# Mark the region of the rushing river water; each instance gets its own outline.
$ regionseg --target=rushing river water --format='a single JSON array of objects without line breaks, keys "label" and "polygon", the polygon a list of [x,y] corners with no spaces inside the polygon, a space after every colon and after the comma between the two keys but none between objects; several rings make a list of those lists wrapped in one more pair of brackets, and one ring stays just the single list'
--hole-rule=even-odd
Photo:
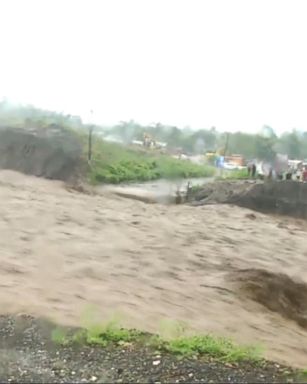
[{"label": "rushing river water", "polygon": [[164,179],[146,182],[132,183],[123,183],[119,185],[105,185],[98,188],[105,190],[112,191],[116,193],[131,195],[142,196],[155,199],[160,198],[171,196],[175,196],[178,189],[181,193],[185,193],[187,189],[188,181],[193,186],[205,184],[206,182],[210,182],[214,180],[214,177],[205,177],[203,178],[177,179],[175,180],[166,180]]}]

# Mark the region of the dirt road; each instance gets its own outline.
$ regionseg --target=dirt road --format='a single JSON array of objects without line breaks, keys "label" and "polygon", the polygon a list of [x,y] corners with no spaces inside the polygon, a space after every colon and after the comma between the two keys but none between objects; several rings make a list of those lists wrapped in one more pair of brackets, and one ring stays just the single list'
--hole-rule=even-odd
[{"label": "dirt road", "polygon": [[[107,192],[102,195],[87,195],[66,190],[60,182],[48,181],[8,171],[0,171],[0,227],[1,273],[0,308],[3,313],[24,312],[53,319],[68,324],[79,325],[90,303],[104,320],[119,312],[124,325],[151,331],[159,330],[159,322],[165,318],[185,321],[196,331],[212,332],[233,337],[238,342],[259,343],[265,346],[265,354],[269,358],[305,367],[307,358],[307,333],[303,322],[287,319],[287,310],[294,310],[305,316],[305,303],[289,302],[283,278],[278,273],[286,273],[291,279],[285,283],[301,293],[298,297],[303,299],[307,289],[304,284],[297,287],[293,281],[300,279],[307,283],[307,257],[306,226],[303,222],[281,218],[273,218],[241,208],[221,205],[203,207],[152,205],[120,197]],[[262,296],[256,295],[258,299],[280,290],[282,315],[267,308],[255,300],[250,285],[245,283],[250,279],[259,285]],[[269,271],[272,284],[266,284],[268,278],[261,270]]]}]

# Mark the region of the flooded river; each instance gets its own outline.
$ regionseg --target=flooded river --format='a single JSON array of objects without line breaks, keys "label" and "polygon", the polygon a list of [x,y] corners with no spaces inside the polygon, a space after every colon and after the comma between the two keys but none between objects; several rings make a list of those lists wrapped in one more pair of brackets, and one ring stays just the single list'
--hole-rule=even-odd
[{"label": "flooded river", "polygon": [[[135,199],[123,198],[113,193],[86,194],[68,190],[63,183],[1,170],[0,177],[1,282],[0,302],[1,314],[24,313],[40,317],[45,316],[62,324],[81,326],[93,319],[104,323],[114,316],[120,319],[121,325],[150,332],[159,332],[162,321],[184,322],[192,332],[230,337],[237,343],[259,345],[263,348],[265,357],[304,368],[307,360],[307,329],[292,318],[297,308],[301,318],[307,315],[307,250],[305,225],[294,219],[260,214],[236,206],[216,205],[197,207],[182,205],[145,204]],[[137,190],[159,193],[170,190],[176,183],[159,181],[132,186]],[[284,288],[289,289],[293,298],[290,302],[284,294],[278,296],[276,292],[284,292]],[[260,295],[251,297],[251,289]]]},{"label": "flooded river", "polygon": [[146,182],[136,183],[123,183],[119,185],[108,185],[100,186],[99,189],[111,191],[116,192],[122,195],[128,195],[143,196],[149,198],[161,200],[161,199],[170,197],[175,196],[177,191],[180,191],[182,194],[186,192],[188,183],[193,186],[202,185],[206,183],[214,180],[214,177],[206,177],[202,178],[179,179],[173,180],[165,180],[165,179]]}]

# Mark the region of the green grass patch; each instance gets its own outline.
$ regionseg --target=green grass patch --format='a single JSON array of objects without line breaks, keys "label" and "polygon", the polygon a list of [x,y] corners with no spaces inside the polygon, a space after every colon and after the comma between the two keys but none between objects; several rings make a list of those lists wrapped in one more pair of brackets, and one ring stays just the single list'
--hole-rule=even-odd
[{"label": "green grass patch", "polygon": [[141,332],[120,327],[116,320],[112,320],[105,324],[93,323],[84,328],[72,332],[66,328],[56,328],[51,335],[52,341],[57,344],[65,346],[71,344],[94,345],[98,345],[104,347],[108,346],[110,344],[120,344],[124,343],[137,342],[141,340],[143,336]]},{"label": "green grass patch", "polygon": [[63,329],[58,327],[52,331],[51,338],[54,343],[61,345],[68,345],[71,341],[72,340],[68,337],[68,333],[67,331]]},{"label": "green grass patch", "polygon": [[249,177],[247,169],[242,169],[240,170],[223,170],[223,174],[222,175],[217,177],[216,179],[219,180],[242,180],[249,179]]},{"label": "green grass patch", "polygon": [[262,360],[261,353],[261,349],[253,346],[241,346],[234,343],[230,339],[216,337],[212,335],[206,335],[202,336],[198,335],[188,336],[179,334],[184,333],[186,328],[179,324],[171,329],[166,330],[167,336],[150,335],[135,330],[131,330],[120,327],[114,320],[106,325],[93,325],[89,328],[70,333],[61,329],[55,329],[52,335],[52,340],[57,344],[65,346],[71,344],[94,345],[104,347],[111,345],[124,345],[132,343],[181,356],[207,356],[221,361],[230,362],[250,361],[254,362]]},{"label": "green grass patch", "polygon": [[181,337],[169,341],[165,343],[164,348],[168,351],[176,354],[192,356],[193,355],[207,355],[214,358],[229,362],[250,361],[255,361],[260,359],[261,355],[260,349],[253,346],[241,346],[237,345],[230,340],[225,338],[220,338],[210,335],[206,335],[202,336]]},{"label": "green grass patch", "polygon": [[191,191],[192,194],[194,195],[200,191],[203,190],[204,186],[203,184],[199,184],[197,185],[193,185]]},{"label": "green grass patch", "polygon": [[[93,141],[92,160],[89,175],[90,181],[95,184],[100,183],[106,183],[117,184],[123,182],[151,181],[163,178],[167,179],[186,178],[209,177],[214,175],[215,171],[214,167],[207,165],[202,165],[194,164],[187,160],[180,160],[172,158],[171,156],[148,149],[127,147],[119,144],[106,142],[94,136]],[[83,139],[85,151],[84,155],[86,156],[87,143],[87,139],[84,135]]]},{"label": "green grass patch", "polygon": [[[297,371],[297,375],[296,380],[297,382],[306,383],[307,381],[307,369],[300,369]],[[288,375],[288,372],[287,373]]]}]

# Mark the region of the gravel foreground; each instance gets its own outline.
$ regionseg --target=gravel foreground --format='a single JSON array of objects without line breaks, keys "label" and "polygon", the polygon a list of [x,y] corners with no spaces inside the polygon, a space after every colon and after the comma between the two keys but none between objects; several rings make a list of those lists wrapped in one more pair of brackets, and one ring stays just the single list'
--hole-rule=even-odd
[{"label": "gravel foreground", "polygon": [[121,383],[135,382],[146,383],[194,383],[203,382],[207,383],[226,382],[238,383],[257,382],[275,382],[282,383],[298,381],[295,371],[271,362],[265,362],[257,365],[250,363],[230,364],[202,358],[179,358],[168,353],[154,351],[146,347],[127,345],[113,345],[105,348],[76,345],[66,347],[55,344],[51,339],[51,332],[57,327],[45,320],[37,319],[24,315],[20,316],[0,316],[0,382],[37,383],[89,383],[108,383],[112,382]]}]

